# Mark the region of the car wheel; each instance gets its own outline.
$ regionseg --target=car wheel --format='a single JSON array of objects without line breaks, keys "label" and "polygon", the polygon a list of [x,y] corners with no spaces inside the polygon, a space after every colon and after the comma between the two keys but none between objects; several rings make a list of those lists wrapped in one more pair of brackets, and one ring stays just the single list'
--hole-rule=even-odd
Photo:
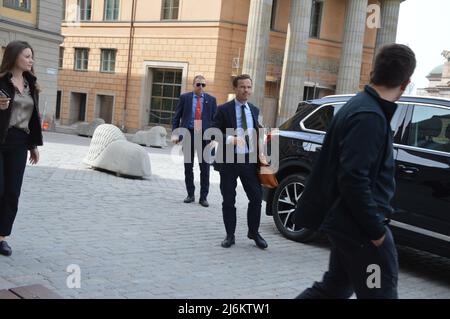
[{"label": "car wheel", "polygon": [[282,180],[274,193],[272,204],[273,219],[277,228],[282,235],[289,239],[300,242],[308,242],[313,240],[318,236],[316,232],[295,225],[292,220],[299,199],[303,191],[305,183],[306,177],[300,173],[295,175],[291,175]]}]

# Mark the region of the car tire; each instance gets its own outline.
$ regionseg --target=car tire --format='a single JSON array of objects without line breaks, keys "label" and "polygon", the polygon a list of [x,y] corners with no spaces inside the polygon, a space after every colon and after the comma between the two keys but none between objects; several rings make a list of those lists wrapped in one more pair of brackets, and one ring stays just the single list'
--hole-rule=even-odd
[{"label": "car tire", "polygon": [[319,236],[317,233],[313,231],[304,228],[298,227],[293,224],[292,219],[298,201],[304,188],[306,176],[302,174],[296,174],[294,175],[290,175],[283,179],[275,191],[272,203],[272,211],[275,224],[279,232],[285,237],[291,240],[304,243],[312,241]]}]

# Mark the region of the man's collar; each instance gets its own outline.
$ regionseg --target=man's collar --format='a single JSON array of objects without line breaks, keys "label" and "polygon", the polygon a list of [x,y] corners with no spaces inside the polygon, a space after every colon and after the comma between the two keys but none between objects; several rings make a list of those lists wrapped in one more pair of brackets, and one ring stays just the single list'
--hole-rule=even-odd
[{"label": "man's collar", "polygon": [[397,104],[393,102],[385,100],[386,99],[381,98],[377,91],[372,87],[370,85],[366,85],[364,89],[364,91],[376,99],[376,100],[380,105],[383,111],[388,119],[391,120],[393,115],[396,110],[397,106]]},{"label": "man's collar", "polygon": [[248,101],[244,103],[242,103],[235,98],[235,105],[239,106],[239,107],[243,105],[246,107],[249,107],[248,102]]}]

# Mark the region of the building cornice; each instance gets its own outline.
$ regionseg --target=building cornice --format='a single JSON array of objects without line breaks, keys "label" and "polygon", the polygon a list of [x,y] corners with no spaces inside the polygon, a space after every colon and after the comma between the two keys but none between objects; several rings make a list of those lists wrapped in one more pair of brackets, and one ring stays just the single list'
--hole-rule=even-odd
[{"label": "building cornice", "polygon": [[15,22],[8,20],[2,19],[0,16],[0,30],[5,31],[11,31],[25,33],[31,36],[36,39],[40,39],[54,42],[58,43],[62,43],[64,38],[61,34],[55,33],[50,31],[42,30],[32,26],[25,25]]}]

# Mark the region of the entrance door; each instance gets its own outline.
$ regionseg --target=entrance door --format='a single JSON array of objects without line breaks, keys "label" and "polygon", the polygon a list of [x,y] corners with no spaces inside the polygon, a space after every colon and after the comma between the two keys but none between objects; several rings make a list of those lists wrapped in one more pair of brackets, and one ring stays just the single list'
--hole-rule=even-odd
[{"label": "entrance door", "polygon": [[56,106],[55,115],[55,119],[58,120],[60,119],[61,107],[61,91],[57,91]]},{"label": "entrance door", "polygon": [[69,125],[80,121],[84,122],[86,117],[86,108],[87,94],[83,93],[71,93],[71,97],[69,113]]},{"label": "entrance door", "polygon": [[112,124],[113,116],[113,112],[114,96],[104,95],[98,95],[97,98],[97,103],[98,117],[104,119],[105,123]]}]

